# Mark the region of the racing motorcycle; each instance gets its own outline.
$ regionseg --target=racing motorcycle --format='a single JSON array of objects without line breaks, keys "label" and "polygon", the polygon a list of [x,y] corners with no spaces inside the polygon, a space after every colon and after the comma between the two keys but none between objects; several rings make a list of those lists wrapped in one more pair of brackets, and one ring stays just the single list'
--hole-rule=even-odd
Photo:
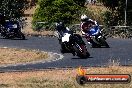
[{"label": "racing motorcycle", "polygon": [[86,44],[85,43],[80,35],[75,33],[74,32],[70,30],[70,32],[68,29],[66,33],[65,31],[63,35],[60,39],[60,37],[58,38],[59,40],[60,45],[61,43],[61,53],[72,53],[75,57],[75,55],[81,58],[88,58],[90,55],[88,51],[87,50]]},{"label": "racing motorcycle", "polygon": [[104,47],[109,48],[109,46],[107,42],[106,43],[106,38],[102,35],[101,31],[98,25],[92,25],[90,28],[89,32],[85,34],[88,35],[86,34],[90,35],[90,42],[93,48],[95,48]]},{"label": "racing motorcycle", "polygon": [[9,38],[11,39],[14,38],[19,38],[23,40],[25,39],[25,37],[23,33],[21,32],[21,28],[19,22],[17,21],[13,21],[10,20],[6,21],[4,25],[2,25],[0,29],[0,33],[2,37],[10,39]]}]

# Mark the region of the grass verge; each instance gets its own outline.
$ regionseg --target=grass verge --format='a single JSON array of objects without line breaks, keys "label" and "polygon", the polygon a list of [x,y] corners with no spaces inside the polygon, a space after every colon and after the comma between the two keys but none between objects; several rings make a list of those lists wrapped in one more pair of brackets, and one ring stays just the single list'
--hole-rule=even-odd
[{"label": "grass verge", "polygon": [[42,52],[35,50],[37,51],[33,50],[20,49],[10,48],[0,48],[0,65],[13,64],[19,63],[23,63],[35,61],[47,59],[49,57],[48,53],[44,52]]},{"label": "grass verge", "polygon": [[[71,69],[63,70],[65,69],[59,70],[53,70],[49,69],[51,70],[36,71],[24,72],[18,72],[4,73],[0,73],[0,87],[5,88],[132,88],[132,83],[124,84],[92,84],[86,84],[82,86],[81,87],[78,83],[77,85],[75,78],[77,73],[77,69]],[[113,66],[112,66],[108,67],[102,67],[104,68],[96,67],[91,67],[87,68],[87,73],[90,74],[128,74],[132,75],[132,67]]]}]

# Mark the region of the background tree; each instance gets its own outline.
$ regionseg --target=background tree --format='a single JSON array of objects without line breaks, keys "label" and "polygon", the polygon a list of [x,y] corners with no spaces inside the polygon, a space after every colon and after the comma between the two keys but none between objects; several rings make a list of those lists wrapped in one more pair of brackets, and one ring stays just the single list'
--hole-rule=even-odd
[{"label": "background tree", "polygon": [[24,11],[28,5],[28,4],[27,0],[0,0],[0,13],[3,14],[8,18],[18,18],[22,16],[24,12]]},{"label": "background tree", "polygon": [[35,13],[33,17],[33,23],[37,21],[42,21],[46,22],[51,23],[59,21],[62,21],[66,23],[66,24],[70,24],[78,22],[81,14],[82,11],[83,13],[84,8],[83,8],[77,4],[72,0],[39,0],[38,3],[39,7],[37,8]]},{"label": "background tree", "polygon": [[127,6],[127,23],[128,25],[132,25],[132,1],[130,0],[126,0],[128,1]]},{"label": "background tree", "polygon": [[103,1],[103,4],[110,10],[106,12],[105,15],[105,21],[107,25],[124,25],[125,16],[124,12],[125,10],[126,8],[127,13],[127,25],[131,25],[132,23],[132,5],[131,7],[132,1],[128,0],[128,1],[127,5],[128,3],[127,8],[126,7],[126,0],[100,0],[102,3]]},{"label": "background tree", "polygon": [[73,0],[74,2],[80,6],[84,7],[86,0]]}]

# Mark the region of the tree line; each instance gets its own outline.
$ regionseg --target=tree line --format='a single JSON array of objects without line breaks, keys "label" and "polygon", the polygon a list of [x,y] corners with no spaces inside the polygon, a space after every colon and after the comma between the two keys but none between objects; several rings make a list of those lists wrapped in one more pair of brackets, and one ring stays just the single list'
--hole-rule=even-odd
[{"label": "tree line", "polygon": [[[34,16],[33,17],[33,22],[39,21],[43,21],[51,23],[53,22],[60,21],[65,21],[65,23],[70,24],[74,23],[79,22],[80,18],[80,15],[84,13],[89,13],[85,6],[85,0],[36,0],[38,7],[35,12]],[[125,16],[124,12],[126,9],[127,13],[127,25],[131,25],[132,23],[132,5],[131,7],[132,2],[131,0],[127,0],[128,2],[126,8],[126,4],[125,0],[98,0],[101,4],[102,2],[104,6],[109,10],[104,13],[104,19],[102,19],[106,25],[124,25]],[[26,0],[0,0],[0,13],[4,14],[7,18],[20,17],[22,17],[26,8],[28,8],[28,3],[30,3]]]}]

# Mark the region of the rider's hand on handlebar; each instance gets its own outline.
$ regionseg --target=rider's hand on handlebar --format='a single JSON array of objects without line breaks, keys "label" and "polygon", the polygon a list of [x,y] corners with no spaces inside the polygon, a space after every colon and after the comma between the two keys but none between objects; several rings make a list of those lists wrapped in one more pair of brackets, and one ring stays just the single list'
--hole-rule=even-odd
[{"label": "rider's hand on handlebar", "polygon": [[85,38],[86,35],[84,34],[82,34],[82,38]]}]

